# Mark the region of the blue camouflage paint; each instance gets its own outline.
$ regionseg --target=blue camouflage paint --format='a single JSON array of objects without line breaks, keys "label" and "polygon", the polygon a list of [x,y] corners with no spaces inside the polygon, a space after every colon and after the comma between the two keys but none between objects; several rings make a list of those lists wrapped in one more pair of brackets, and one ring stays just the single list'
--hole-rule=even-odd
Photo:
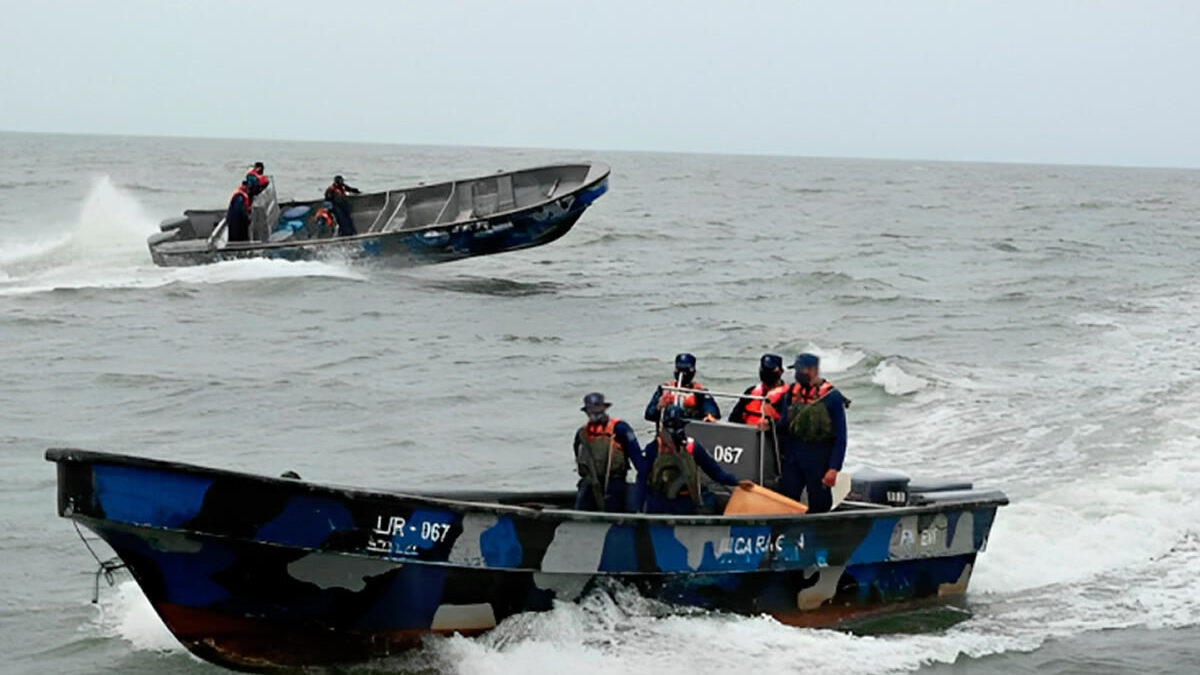
[{"label": "blue camouflage paint", "polygon": [[682,572],[691,571],[688,561],[686,548],[675,536],[674,526],[666,525],[652,525],[648,528],[653,547],[654,554],[657,567],[664,572]]},{"label": "blue camouflage paint", "polygon": [[508,568],[516,568],[520,566],[523,554],[522,549],[514,524],[509,516],[501,516],[494,525],[483,531],[479,536],[480,551],[487,567]]},{"label": "blue camouflage paint", "polygon": [[881,518],[872,522],[870,531],[860,544],[854,550],[847,563],[850,565],[887,560],[889,556],[889,550],[892,533],[898,521],[894,518]]},{"label": "blue camouflage paint", "polygon": [[213,580],[213,576],[231,567],[238,560],[238,553],[209,538],[187,539],[192,545],[186,550],[162,550],[156,543],[127,532],[106,532],[106,541],[127,561],[131,555],[152,565],[155,573],[161,578],[164,595],[160,600],[191,607],[207,607],[230,598],[231,594],[225,586]]},{"label": "blue camouflage paint", "polygon": [[975,550],[981,550],[985,545],[996,514],[996,508],[973,510],[973,546]]},{"label": "blue camouflage paint", "polygon": [[609,527],[606,534],[601,557],[598,567],[599,571],[606,572],[616,572],[634,570],[638,568],[635,545],[635,531],[632,526],[624,525],[614,525]]},{"label": "blue camouflage paint", "polygon": [[357,623],[359,628],[369,630],[429,629],[444,592],[447,568],[439,566],[417,565],[405,565],[389,576],[387,586],[379,589],[372,595],[373,601],[361,615]]},{"label": "blue camouflage paint", "polygon": [[283,512],[279,516],[262,526],[255,535],[256,540],[303,548],[316,548],[328,539],[329,535],[337,531],[354,531],[356,527],[351,515],[339,502],[326,498],[302,495],[290,498]]},{"label": "blue camouflage paint", "polygon": [[93,469],[95,499],[107,518],[120,522],[153,525],[158,527],[175,528],[199,514],[205,494],[212,483],[211,479],[190,474],[162,472],[138,467],[97,465]]}]

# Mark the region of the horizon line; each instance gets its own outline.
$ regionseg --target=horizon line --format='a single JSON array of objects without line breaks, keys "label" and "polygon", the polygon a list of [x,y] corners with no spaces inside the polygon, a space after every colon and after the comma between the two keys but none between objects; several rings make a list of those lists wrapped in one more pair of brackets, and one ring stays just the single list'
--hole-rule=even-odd
[{"label": "horizon line", "polygon": [[718,157],[782,158],[816,160],[901,162],[1056,167],[1190,171],[1200,170],[1200,166],[1156,164],[1095,164],[1065,161],[1047,161],[983,159],[954,159],[927,157],[846,155],[805,155],[782,152],[739,152],[614,148],[571,148],[551,146],[526,145],[443,143],[422,143],[391,141],[369,141],[334,139],[302,139],[265,136],[254,138],[205,135],[105,132],[52,131],[24,129],[0,129],[0,134],[16,134],[54,136],[214,141],[249,141],[254,142],[394,146],[424,148],[449,148],[573,152],[687,155]]}]

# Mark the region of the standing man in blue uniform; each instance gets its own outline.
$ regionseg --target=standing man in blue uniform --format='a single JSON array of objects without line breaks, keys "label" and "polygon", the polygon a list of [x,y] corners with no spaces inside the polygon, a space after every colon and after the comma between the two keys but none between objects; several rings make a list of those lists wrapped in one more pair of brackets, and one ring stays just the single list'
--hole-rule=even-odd
[{"label": "standing man in blue uniform", "polygon": [[[716,401],[708,394],[703,386],[695,380],[696,370],[696,357],[689,353],[682,353],[675,356],[675,379],[665,383],[657,388],[646,408],[644,417],[647,421],[656,422],[660,420],[662,410],[672,404],[679,404],[688,418],[712,422],[720,419],[721,413]],[[664,392],[663,386],[690,389],[697,393],[682,395],[678,392]]]},{"label": "standing man in blue uniform", "polygon": [[245,242],[249,240],[251,218],[253,186],[257,184],[254,178],[248,175],[235,191],[231,197],[225,218],[226,226],[227,242]]},{"label": "standing man in blue uniform", "polygon": [[627,508],[627,476],[630,465],[640,472],[643,459],[642,451],[634,432],[628,423],[608,415],[610,404],[601,393],[591,393],[584,397],[582,410],[587,416],[587,422],[575,433],[574,452],[580,477],[575,505],[576,510],[616,512],[625,512]]},{"label": "standing man in blue uniform", "polygon": [[682,406],[672,405],[664,408],[657,438],[645,447],[644,469],[639,471],[638,492],[644,495],[646,513],[687,515],[699,513],[705,504],[699,474],[702,470],[714,481],[722,485],[752,487],[754,482],[746,480],[740,481],[722,468],[699,442],[687,436],[685,427],[689,421]]},{"label": "standing man in blue uniform", "polygon": [[336,175],[332,183],[326,190],[324,195],[325,200],[332,203],[335,216],[339,227],[338,236],[352,236],[358,233],[353,221],[348,195],[360,195],[360,190],[346,183],[342,175]]},{"label": "standing man in blue uniform", "polygon": [[832,489],[843,466],[847,440],[846,409],[850,403],[832,384],[820,377],[818,356],[806,352],[798,356],[794,364],[796,382],[787,389],[780,404],[781,417],[778,424],[782,458],[781,494],[799,501],[802,492],[807,488],[809,513],[828,512],[832,507]]}]

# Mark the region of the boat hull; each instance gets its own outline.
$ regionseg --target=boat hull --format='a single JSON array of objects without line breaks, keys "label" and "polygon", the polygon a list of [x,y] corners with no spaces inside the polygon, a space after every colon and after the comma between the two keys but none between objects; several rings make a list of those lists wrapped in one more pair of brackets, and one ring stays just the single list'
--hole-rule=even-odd
[{"label": "boat hull", "polygon": [[73,451],[51,455],[59,464],[59,510],[99,534],[120,555],[168,628],[196,655],[232,668],[258,670],[361,661],[410,648],[432,633],[482,633],[512,614],[550,609],[554,600],[571,601],[605,584],[627,584],[646,596],[676,605],[747,614],[768,614],[797,625],[826,625],[887,604],[963,593],[1001,501],[992,496],[951,505],[794,517],[730,518],[592,514],[350,490]]}]

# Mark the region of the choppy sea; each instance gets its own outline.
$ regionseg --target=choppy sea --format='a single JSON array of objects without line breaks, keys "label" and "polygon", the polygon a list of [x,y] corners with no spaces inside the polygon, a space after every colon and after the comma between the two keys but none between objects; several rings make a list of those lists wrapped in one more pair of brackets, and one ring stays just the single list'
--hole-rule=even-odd
[{"label": "choppy sea", "polygon": [[[141,138],[0,134],[0,674],[217,672],[189,656],[162,627],[133,581],[121,575],[90,604],[94,566],[69,523],[56,517],[54,470],[41,456],[49,446],[81,446],[274,474],[292,468],[308,479],[380,487],[564,488],[574,483],[570,443],[583,393],[603,390],[621,416],[635,419],[678,350],[697,353],[702,382],[731,390],[753,382],[761,352],[819,351],[828,375],[853,398],[849,463],[955,477],[1005,489],[1010,497],[977,564],[961,623],[859,634],[785,627],[765,618],[668,612],[620,590],[541,614],[518,616],[483,638],[433,639],[423,650],[371,667],[370,672],[529,673],[767,672],[772,673],[1200,673],[1200,281],[1200,171]],[[611,189],[563,240],[538,249],[438,266],[402,269],[346,262],[241,261],[184,269],[156,269],[143,243],[160,219],[190,207],[221,207],[249,162],[264,160],[283,198],[316,196],[336,172],[367,191],[575,158],[612,164]]]}]

